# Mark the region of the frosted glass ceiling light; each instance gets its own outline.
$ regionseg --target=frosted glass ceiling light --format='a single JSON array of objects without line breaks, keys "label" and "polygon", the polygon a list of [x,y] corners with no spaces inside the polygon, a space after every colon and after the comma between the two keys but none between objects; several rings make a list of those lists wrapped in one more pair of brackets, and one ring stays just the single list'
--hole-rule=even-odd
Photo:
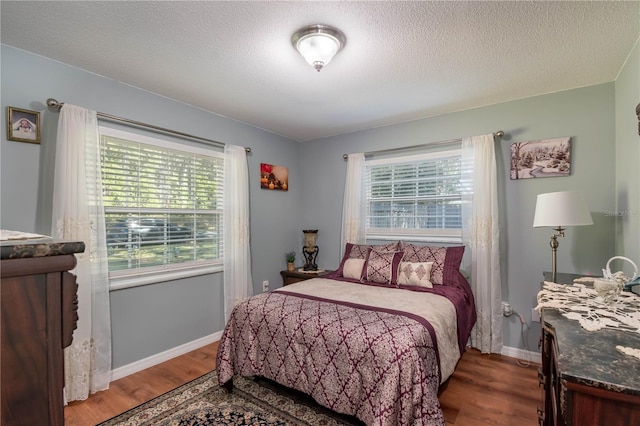
[{"label": "frosted glass ceiling light", "polygon": [[325,25],[316,24],[307,26],[300,29],[294,33],[291,40],[293,45],[310,65],[314,67],[319,72],[324,66],[328,64],[331,60],[344,46],[346,42],[346,37],[341,31],[335,28]]}]

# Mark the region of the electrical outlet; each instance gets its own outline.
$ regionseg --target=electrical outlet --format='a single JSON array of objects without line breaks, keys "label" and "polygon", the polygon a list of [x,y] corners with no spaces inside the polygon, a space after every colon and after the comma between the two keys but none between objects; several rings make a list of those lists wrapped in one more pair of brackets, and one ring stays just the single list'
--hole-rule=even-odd
[{"label": "electrical outlet", "polygon": [[502,302],[502,306],[503,314],[506,318],[507,317],[511,316],[513,312],[511,307],[509,303],[507,302]]},{"label": "electrical outlet", "polygon": [[263,288],[263,291],[268,291],[269,289],[269,282],[268,280],[264,280],[262,284]]},{"label": "electrical outlet", "polygon": [[532,322],[540,322],[540,317],[538,311],[534,308],[532,308],[531,319],[532,317]]}]

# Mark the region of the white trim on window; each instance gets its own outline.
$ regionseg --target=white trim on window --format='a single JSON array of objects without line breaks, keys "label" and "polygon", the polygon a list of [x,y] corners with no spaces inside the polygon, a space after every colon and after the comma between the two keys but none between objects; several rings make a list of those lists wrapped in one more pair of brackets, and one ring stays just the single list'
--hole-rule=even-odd
[{"label": "white trim on window", "polygon": [[365,162],[365,167],[371,165],[401,164],[402,163],[413,163],[455,156],[461,156],[463,151],[459,148],[454,148],[435,152],[430,152],[398,157],[390,157],[366,159]]},{"label": "white trim on window", "polygon": [[213,157],[224,158],[224,153],[211,148],[204,148],[186,144],[182,144],[162,139],[136,133],[129,132],[105,126],[99,126],[99,132],[100,134],[144,144],[154,146],[203,155]]},{"label": "white trim on window", "polygon": [[110,273],[110,291],[118,290],[145,285],[176,280],[186,278],[214,273],[223,272],[223,264],[210,264],[212,265],[187,268],[182,269],[178,268],[171,271],[166,271],[161,273],[157,271],[148,271],[145,273],[139,273],[135,275],[114,276]]},{"label": "white trim on window", "polygon": [[[105,192],[105,215],[110,217],[107,224],[108,249],[117,263],[110,268],[110,289],[114,290],[218,272],[223,270],[224,256],[222,218],[223,211],[224,153],[214,149],[208,149],[108,127],[100,126],[101,143],[107,149],[113,149],[114,155],[109,162],[102,165],[106,179],[103,184]],[[159,182],[152,186],[148,182]]]}]

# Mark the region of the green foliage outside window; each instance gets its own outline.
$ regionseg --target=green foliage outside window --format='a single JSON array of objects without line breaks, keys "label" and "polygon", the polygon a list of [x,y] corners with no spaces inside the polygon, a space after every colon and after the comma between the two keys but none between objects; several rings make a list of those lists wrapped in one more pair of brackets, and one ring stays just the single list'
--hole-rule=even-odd
[{"label": "green foliage outside window", "polygon": [[212,156],[142,143],[109,135],[101,134],[101,162],[109,267],[111,272],[136,270],[149,267],[159,268],[186,267],[222,262],[223,254],[222,240],[223,160],[221,155]]}]

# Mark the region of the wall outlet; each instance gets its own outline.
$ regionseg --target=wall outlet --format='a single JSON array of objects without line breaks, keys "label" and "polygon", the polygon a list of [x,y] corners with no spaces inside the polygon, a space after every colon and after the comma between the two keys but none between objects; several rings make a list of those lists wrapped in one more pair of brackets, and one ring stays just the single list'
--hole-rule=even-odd
[{"label": "wall outlet", "polygon": [[507,317],[511,316],[513,312],[511,307],[509,303],[503,301],[502,304],[502,308],[503,314],[506,318]]},{"label": "wall outlet", "polygon": [[540,317],[538,311],[534,308],[532,308],[531,316],[532,322],[540,322]]},{"label": "wall outlet", "polygon": [[264,280],[262,284],[263,291],[268,291],[269,289],[269,282],[268,280]]}]

